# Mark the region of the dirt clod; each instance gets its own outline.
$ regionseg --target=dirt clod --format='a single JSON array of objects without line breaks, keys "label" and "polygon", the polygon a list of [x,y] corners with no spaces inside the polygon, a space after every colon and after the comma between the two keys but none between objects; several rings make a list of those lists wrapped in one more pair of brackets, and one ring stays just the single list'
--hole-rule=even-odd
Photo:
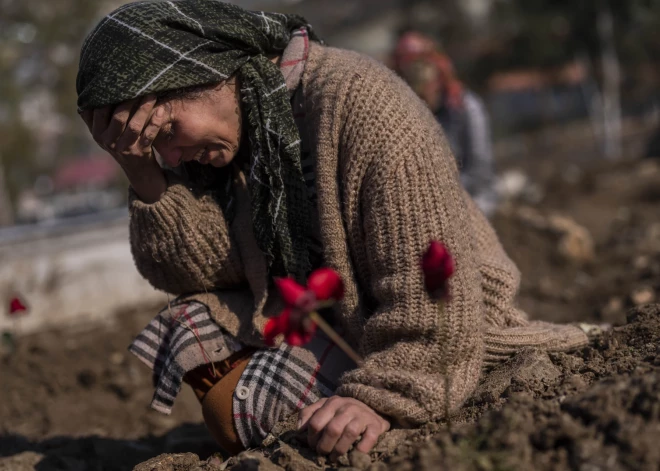
[{"label": "dirt clod", "polygon": [[349,461],[352,466],[357,469],[362,470],[366,470],[371,464],[371,459],[369,455],[356,450],[354,450],[349,453]]},{"label": "dirt clod", "polygon": [[135,467],[133,471],[188,471],[195,467],[199,467],[200,461],[197,455],[190,453],[185,453],[183,454],[163,454],[149,460]]},{"label": "dirt clod", "polygon": [[640,306],[645,304],[649,304],[655,301],[656,297],[655,292],[651,287],[645,286],[647,287],[641,287],[633,291],[630,296],[632,304],[635,306]]}]

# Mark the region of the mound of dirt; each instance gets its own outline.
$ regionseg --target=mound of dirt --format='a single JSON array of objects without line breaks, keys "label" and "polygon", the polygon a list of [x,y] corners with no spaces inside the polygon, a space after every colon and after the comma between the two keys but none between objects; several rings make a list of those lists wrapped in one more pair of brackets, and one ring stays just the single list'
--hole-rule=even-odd
[{"label": "mound of dirt", "polygon": [[[537,165],[527,164],[544,197],[534,208],[515,202],[510,203],[494,218],[494,225],[507,252],[523,273],[519,305],[534,318],[558,322],[590,321],[623,325],[627,308],[657,301],[656,294],[660,289],[660,220],[658,216],[658,198],[660,183],[660,161],[623,162],[580,168],[558,161],[543,161]],[[572,249],[574,256],[566,256],[568,240]]]},{"label": "mound of dirt", "polygon": [[471,401],[453,420],[450,428],[445,424],[433,424],[421,430],[396,430],[389,432],[369,456],[357,453],[341,458],[338,463],[330,463],[318,458],[306,448],[295,432],[285,432],[278,439],[273,436],[263,452],[247,452],[229,460],[227,469],[302,470],[321,470],[344,466],[354,469],[432,470],[441,469],[486,471],[504,469],[539,470],[590,469],[615,470],[656,470],[660,465],[660,376],[660,305],[650,305],[630,311],[628,324],[605,333],[579,352],[551,354],[530,349],[523,351],[485,377]]},{"label": "mound of dirt", "polygon": [[354,452],[332,463],[312,453],[290,424],[281,424],[261,450],[252,450],[223,462],[202,423],[200,407],[187,388],[169,417],[148,409],[153,391],[149,371],[125,351],[128,343],[158,310],[157,306],[120,314],[111,324],[91,330],[42,332],[18,339],[15,350],[0,357],[0,471],[103,470],[176,471],[348,469],[394,470],[443,469],[492,471],[505,469],[574,470],[657,470],[660,466],[660,336],[660,260],[660,221],[657,210],[660,199],[660,161],[647,160],[576,168],[561,162],[530,163],[526,170],[541,196],[531,206],[529,201],[510,201],[493,220],[503,244],[523,273],[520,304],[533,318],[559,322],[613,323],[616,327],[594,338],[587,348],[568,354],[550,354],[526,349],[487,375],[465,407],[448,424],[430,424],[420,430],[394,430],[388,433],[369,456]]},{"label": "mound of dirt", "polygon": [[[135,334],[158,312],[155,305],[131,312],[120,313],[115,321],[103,327],[79,331],[48,331],[17,339],[15,350],[0,359],[0,470],[126,470],[162,452],[190,451],[207,456],[216,451],[213,441],[203,425],[200,408],[192,393],[186,389],[170,417],[149,409],[149,405],[153,392],[151,377],[147,368],[125,350]],[[29,465],[39,457],[38,465]]]}]

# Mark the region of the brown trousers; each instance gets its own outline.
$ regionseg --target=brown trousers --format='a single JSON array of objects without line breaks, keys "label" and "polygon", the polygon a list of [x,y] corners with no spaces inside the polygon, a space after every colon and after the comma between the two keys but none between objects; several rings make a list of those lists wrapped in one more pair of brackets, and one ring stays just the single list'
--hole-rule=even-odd
[{"label": "brown trousers", "polygon": [[247,365],[252,355],[253,351],[247,352],[241,351],[228,359],[213,365],[209,364],[203,365],[191,371],[184,377],[184,381],[190,385],[201,403],[203,416],[207,427],[214,438],[223,450],[231,454],[236,454],[245,450],[238,436],[233,417],[233,395],[239,380]]}]

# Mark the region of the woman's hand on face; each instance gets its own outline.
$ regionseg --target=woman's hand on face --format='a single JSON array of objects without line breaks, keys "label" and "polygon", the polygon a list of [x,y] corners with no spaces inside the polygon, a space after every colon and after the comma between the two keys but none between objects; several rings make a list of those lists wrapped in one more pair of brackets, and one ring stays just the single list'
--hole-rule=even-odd
[{"label": "woman's hand on face", "polygon": [[336,396],[324,398],[300,411],[299,428],[308,430],[308,442],[310,447],[316,450],[320,454],[334,454],[341,455],[347,452],[358,439],[357,450],[367,453],[373,448],[382,434],[389,430],[390,422],[385,419],[361,401],[351,398]]},{"label": "woman's hand on face", "polygon": [[149,95],[138,101],[139,99],[123,102],[115,108],[107,107],[83,111],[81,115],[96,142],[116,160],[125,172],[133,188],[141,199],[148,204],[158,201],[167,188],[165,176],[153,153],[152,145],[161,128],[165,122],[165,109],[161,106],[155,107],[156,99],[155,95]]}]

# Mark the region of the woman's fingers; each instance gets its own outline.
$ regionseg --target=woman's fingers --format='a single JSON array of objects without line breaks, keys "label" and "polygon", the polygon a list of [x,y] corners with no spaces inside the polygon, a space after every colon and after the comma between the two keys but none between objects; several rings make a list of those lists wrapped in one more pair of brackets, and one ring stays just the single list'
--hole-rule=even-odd
[{"label": "woman's fingers", "polygon": [[[362,431],[356,429],[360,428],[360,424],[354,420],[354,416],[349,413],[341,413],[336,415],[327,423],[317,444],[316,449],[319,454],[329,454],[334,451],[340,455],[346,452],[350,447],[358,438]],[[342,449],[346,451],[340,451],[340,444]]]},{"label": "woman's fingers", "polygon": [[136,143],[142,134],[146,124],[150,117],[156,101],[155,95],[147,95],[142,101],[133,115],[131,116],[122,133],[119,137],[116,142],[115,150],[118,152],[124,152]]},{"label": "woman's fingers", "polygon": [[153,112],[146,126],[143,131],[139,141],[139,146],[144,150],[145,150],[152,146],[153,142],[157,136],[165,122],[165,111],[164,106],[160,105],[153,109]]},{"label": "woman's fingers", "polygon": [[92,109],[90,109],[79,112],[79,114],[85,123],[88,128],[89,132],[92,133],[93,119],[94,112]]},{"label": "woman's fingers", "polygon": [[156,97],[152,95],[142,98],[139,104],[134,100],[123,102],[114,109],[109,107],[81,111],[80,114],[98,144],[111,154],[124,171],[137,194],[143,201],[150,204],[158,201],[167,188],[167,183],[164,173],[157,161],[152,156],[151,144],[157,135],[165,120],[165,114],[162,106],[156,107]]},{"label": "woman's fingers", "polygon": [[118,158],[137,144],[140,153],[150,152],[152,143],[157,136],[165,121],[165,111],[162,106],[156,107],[156,95],[147,95],[141,101],[137,109],[133,110],[137,100],[130,100],[122,103],[115,108],[109,106],[92,110],[84,110],[80,114],[98,144]]},{"label": "woman's fingers", "polygon": [[309,421],[316,411],[324,405],[328,398],[323,398],[315,403],[300,410],[299,414],[298,429],[301,430],[305,429],[308,425]]},{"label": "woman's fingers", "polygon": [[358,450],[367,453],[374,447],[380,436],[390,428],[390,423],[372,409],[361,402],[351,398],[334,396],[329,398],[321,400],[302,410],[300,414],[300,428],[308,428],[308,444],[320,454],[332,454],[340,455],[346,453],[356,441]]},{"label": "woman's fingers", "polygon": [[129,120],[135,100],[129,100],[117,106],[114,111],[107,127],[101,136],[102,145],[107,149],[114,151],[116,147],[116,142],[123,132]]},{"label": "woman's fingers", "polygon": [[358,451],[365,453],[369,453],[376,444],[381,434],[385,433],[389,429],[389,425],[385,426],[377,421],[373,421],[366,426],[366,428],[362,434],[362,438],[356,447]]},{"label": "woman's fingers", "polygon": [[[371,424],[366,422],[360,418],[353,418],[353,420],[347,424],[341,437],[335,446],[335,452],[338,456],[348,452],[358,439],[362,436],[361,444],[366,436],[366,432],[371,426]],[[368,453],[378,440],[378,434],[372,444],[370,439],[365,445],[371,445],[363,451],[358,444],[358,450]]]},{"label": "woman's fingers", "polygon": [[108,126],[110,120],[112,108],[113,107],[107,106],[108,107],[98,108],[93,111],[92,126],[91,132],[94,139],[98,144],[104,147],[103,138],[103,134],[106,130]]},{"label": "woman's fingers", "polygon": [[308,444],[312,449],[316,449],[317,445],[323,434],[325,428],[334,417],[337,409],[333,404],[333,401],[327,400],[322,407],[317,410],[309,420],[307,424],[308,434]]}]

